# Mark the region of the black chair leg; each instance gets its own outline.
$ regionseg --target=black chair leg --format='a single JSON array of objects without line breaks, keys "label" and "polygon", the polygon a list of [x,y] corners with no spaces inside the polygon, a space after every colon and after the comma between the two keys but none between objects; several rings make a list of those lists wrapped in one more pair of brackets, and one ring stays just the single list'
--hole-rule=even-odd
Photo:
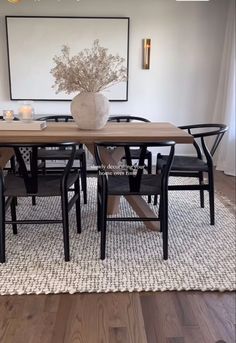
[{"label": "black chair leg", "polygon": [[[152,155],[150,155],[152,154],[148,155],[148,160],[147,158],[148,162],[147,169],[148,170],[148,174],[152,174]],[[148,196],[148,203],[151,203],[152,199],[152,197],[150,196]]]},{"label": "black chair leg", "polygon": [[[11,203],[10,208],[11,206],[11,215],[12,221],[16,221],[16,199],[17,198],[13,197]],[[13,231],[13,235],[14,233],[16,236],[17,232],[17,224],[12,224]]]},{"label": "black chair leg", "polygon": [[81,178],[82,188],[84,200],[84,204],[87,204],[87,172],[86,161],[86,157],[85,152],[82,156],[81,165]]},{"label": "black chair leg", "polygon": [[101,222],[101,257],[100,255],[101,260],[103,260],[105,259],[106,243],[106,234],[107,216],[107,197],[104,193],[106,192],[103,192],[102,201]]},{"label": "black chair leg", "polygon": [[[200,189],[200,204],[201,208],[204,208],[204,190]],[[199,174],[199,184],[202,185],[203,183],[204,177],[203,179],[203,174],[201,171]]]},{"label": "black chair leg", "polygon": [[101,193],[100,195],[99,191],[98,189],[97,200],[97,229],[99,233],[101,230],[101,218],[102,220],[101,213],[102,209],[101,204]]},{"label": "black chair leg", "polygon": [[[157,155],[156,168],[156,174],[159,174],[160,173],[160,169],[158,167],[158,158],[159,154]],[[158,195],[154,195],[154,205],[156,206],[158,202]]]},{"label": "black chair leg", "polygon": [[44,159],[41,160],[43,166],[42,167],[42,174],[45,175],[46,173],[46,160]]},{"label": "black chair leg", "polygon": [[80,182],[78,178],[75,183],[75,194],[79,195],[78,196],[78,199],[76,201],[76,217],[77,229],[77,233],[81,234],[81,214],[80,197]]},{"label": "black chair leg", "polygon": [[154,204],[156,207],[158,200],[158,196],[156,195],[154,195]]},{"label": "black chair leg", "polygon": [[0,179],[0,263],[4,263],[6,259],[5,258],[5,199],[3,195],[3,185]]},{"label": "black chair leg", "polygon": [[34,196],[32,196],[32,205],[35,206],[36,204],[36,197]]},{"label": "black chair leg", "polygon": [[14,155],[10,160],[10,166],[11,170],[13,173],[14,175],[16,172],[15,157]]},{"label": "black chair leg", "polygon": [[66,190],[63,190],[61,198],[62,212],[62,219],[63,229],[63,233],[64,249],[65,261],[69,261],[70,260],[69,247],[69,227],[68,208],[68,195]]},{"label": "black chair leg", "polygon": [[168,259],[168,198],[167,194],[164,194],[163,192],[162,205],[162,215],[163,223],[162,228],[163,246],[163,259],[166,260]]},{"label": "black chair leg", "polygon": [[210,216],[210,225],[215,225],[215,214],[214,197],[214,179],[213,170],[209,168],[208,176],[209,188],[209,198]]},{"label": "black chair leg", "polygon": [[162,204],[161,197],[160,195],[159,207],[158,211],[158,215],[160,222],[160,232],[163,232],[163,222],[162,220],[163,216],[162,209]]}]

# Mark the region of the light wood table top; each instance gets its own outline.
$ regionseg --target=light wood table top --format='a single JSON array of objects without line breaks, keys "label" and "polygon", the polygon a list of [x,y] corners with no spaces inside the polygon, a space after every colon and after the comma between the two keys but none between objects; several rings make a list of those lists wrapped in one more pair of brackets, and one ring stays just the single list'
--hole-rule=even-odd
[{"label": "light wood table top", "polygon": [[47,128],[42,131],[0,131],[0,143],[45,143],[68,142],[93,143],[97,141],[103,141],[120,142],[124,141],[149,142],[153,142],[169,140],[173,140],[177,143],[190,144],[193,142],[193,137],[184,131],[169,123],[165,122],[153,123],[155,122],[147,123],[108,123],[102,130],[80,130],[75,123],[71,122],[66,123],[47,123]]}]

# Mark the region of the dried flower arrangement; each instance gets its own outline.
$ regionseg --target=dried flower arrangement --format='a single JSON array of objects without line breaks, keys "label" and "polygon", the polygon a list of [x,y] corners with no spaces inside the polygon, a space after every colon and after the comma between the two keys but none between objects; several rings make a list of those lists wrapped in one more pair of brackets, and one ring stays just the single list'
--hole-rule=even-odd
[{"label": "dried flower arrangement", "polygon": [[52,87],[56,89],[56,93],[64,91],[68,94],[75,92],[98,92],[108,88],[127,79],[127,69],[124,65],[125,59],[117,55],[108,54],[108,49],[100,46],[98,39],[94,41],[91,49],[85,49],[78,53],[77,55],[70,57],[70,48],[66,45],[61,49],[62,55],[60,56],[55,56],[53,60],[56,66],[50,70],[55,79],[55,83]]}]

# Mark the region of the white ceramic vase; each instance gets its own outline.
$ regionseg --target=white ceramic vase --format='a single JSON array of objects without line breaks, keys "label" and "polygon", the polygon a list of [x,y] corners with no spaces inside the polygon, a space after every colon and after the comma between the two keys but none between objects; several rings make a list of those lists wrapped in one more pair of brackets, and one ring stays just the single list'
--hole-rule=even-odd
[{"label": "white ceramic vase", "polygon": [[101,93],[83,92],[74,97],[71,103],[71,113],[75,121],[80,129],[85,129],[89,130],[98,129],[102,129],[107,122],[109,115],[110,104],[108,99]]}]

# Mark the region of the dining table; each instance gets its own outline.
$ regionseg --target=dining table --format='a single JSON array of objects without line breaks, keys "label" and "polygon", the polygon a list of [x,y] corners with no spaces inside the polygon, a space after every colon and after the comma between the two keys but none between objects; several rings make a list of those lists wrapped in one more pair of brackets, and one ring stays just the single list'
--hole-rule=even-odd
[{"label": "dining table", "polygon": [[[133,122],[118,123],[108,122],[105,127],[99,130],[85,130],[79,129],[75,122],[55,122],[57,123],[48,122],[46,128],[42,130],[0,130],[0,146],[5,144],[16,143],[60,143],[71,142],[84,144],[91,153],[94,154],[94,144],[97,142],[148,142],[174,141],[178,144],[193,144],[193,137],[173,124],[168,122],[149,122],[147,123]],[[156,215],[143,197],[135,195],[130,195],[125,198],[139,217],[156,217]],[[109,165],[116,166],[123,156],[123,150],[119,148],[113,150],[109,149],[103,149],[101,156],[103,164],[107,166]],[[0,147],[0,168],[3,168],[7,162],[14,154],[14,150],[9,147]],[[117,212],[119,208],[120,198],[117,196],[110,196],[108,204],[108,214],[113,214]],[[148,229],[155,230],[159,230],[159,223],[156,221],[143,221]]]}]

